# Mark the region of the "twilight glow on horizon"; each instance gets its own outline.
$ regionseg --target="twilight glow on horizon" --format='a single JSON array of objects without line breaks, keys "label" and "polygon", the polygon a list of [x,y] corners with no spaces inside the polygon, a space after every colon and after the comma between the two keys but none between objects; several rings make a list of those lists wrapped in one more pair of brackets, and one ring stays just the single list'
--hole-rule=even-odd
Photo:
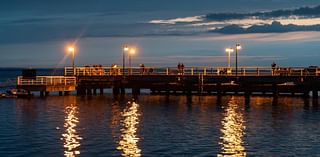
[{"label": "twilight glow on horizon", "polygon": [[70,66],[70,54],[66,53],[65,46],[71,43],[76,45],[76,65],[95,64],[101,64],[107,66],[114,64],[121,65],[122,57],[122,45],[127,44],[138,49],[132,62],[133,66],[143,63],[147,66],[175,66],[178,62],[182,62],[189,66],[227,66],[227,56],[223,49],[239,43],[244,47],[239,54],[239,66],[268,66],[274,61],[283,66],[302,66],[317,65],[320,57],[319,51],[320,33],[320,2],[316,0],[275,0],[271,1],[257,0],[203,0],[199,1],[193,0],[142,0],[138,1],[122,0],[90,0],[48,1],[34,0],[2,0],[0,4],[0,51],[0,67],[57,67]]}]

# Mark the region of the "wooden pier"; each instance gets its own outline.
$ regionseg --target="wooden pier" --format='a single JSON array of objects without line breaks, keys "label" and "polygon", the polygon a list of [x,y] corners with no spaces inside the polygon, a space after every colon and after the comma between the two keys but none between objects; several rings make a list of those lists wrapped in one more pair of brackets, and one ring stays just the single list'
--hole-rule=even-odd
[{"label": "wooden pier", "polygon": [[113,95],[125,94],[126,89],[131,89],[132,95],[139,95],[141,90],[145,89],[149,90],[151,94],[159,94],[172,95],[176,94],[183,95],[243,95],[247,96],[254,95],[269,95],[273,96],[284,95],[303,96],[308,97],[311,91],[313,98],[318,98],[318,92],[320,89],[320,69],[313,67],[304,68],[298,67],[283,67],[279,68],[263,67],[239,67],[237,75],[235,72],[237,70],[226,67],[189,67],[182,69],[178,69],[174,67],[168,68],[146,67],[140,67],[128,68],[122,71],[122,67],[106,67],[96,66],[94,67],[76,67],[76,69],[69,67],[65,67],[65,76],[37,76],[36,79],[25,79],[22,77],[18,77],[17,88],[21,88],[30,91],[39,91],[43,93],[47,93],[57,91],[61,93],[68,93],[76,90],[78,95],[94,95],[98,93],[103,94],[104,89],[112,89]]},{"label": "wooden pier", "polygon": [[40,92],[41,97],[42,96],[48,96],[50,92],[59,92],[59,95],[62,95],[63,92],[67,95],[71,92],[76,90],[76,77],[72,76],[37,76],[34,78],[24,78],[20,75],[17,79],[17,88],[27,90],[25,91],[32,92]]}]

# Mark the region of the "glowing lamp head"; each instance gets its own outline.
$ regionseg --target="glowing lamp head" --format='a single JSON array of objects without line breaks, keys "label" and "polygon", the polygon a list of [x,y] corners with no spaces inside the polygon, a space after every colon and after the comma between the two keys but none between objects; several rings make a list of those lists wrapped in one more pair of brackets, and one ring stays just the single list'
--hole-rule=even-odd
[{"label": "glowing lamp head", "polygon": [[125,51],[129,51],[129,47],[126,46],[122,49]]},{"label": "glowing lamp head", "polygon": [[241,45],[240,44],[236,44],[236,49],[238,50],[242,49]]},{"label": "glowing lamp head", "polygon": [[134,49],[130,49],[130,54],[135,54],[136,50]]},{"label": "glowing lamp head", "polygon": [[234,52],[234,49],[233,48],[227,48],[224,50],[228,53],[230,53]]},{"label": "glowing lamp head", "polygon": [[69,47],[68,50],[70,52],[74,52],[75,50],[75,48],[73,47]]}]

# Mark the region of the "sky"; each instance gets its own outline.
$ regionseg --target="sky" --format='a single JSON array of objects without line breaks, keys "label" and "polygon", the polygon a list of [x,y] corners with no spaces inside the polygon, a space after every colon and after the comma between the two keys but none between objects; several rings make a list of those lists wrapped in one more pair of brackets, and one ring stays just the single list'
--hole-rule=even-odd
[{"label": "sky", "polygon": [[[70,66],[72,57],[66,51],[67,45],[76,45],[76,64],[80,66],[98,64],[109,66],[114,63],[120,65],[122,64],[122,48],[124,44],[137,49],[137,53],[132,57],[133,66],[143,63],[147,66],[175,66],[179,62],[183,62],[187,66],[227,66],[227,54],[223,51],[227,47],[234,47],[236,43],[240,43],[243,48],[239,53],[239,66],[269,66],[274,61],[281,66],[301,66],[318,65],[320,44],[320,4],[319,0],[191,0],[58,0],[52,1],[34,0],[0,0],[0,67],[22,67],[41,68]],[[234,64],[234,56],[231,63]]]}]

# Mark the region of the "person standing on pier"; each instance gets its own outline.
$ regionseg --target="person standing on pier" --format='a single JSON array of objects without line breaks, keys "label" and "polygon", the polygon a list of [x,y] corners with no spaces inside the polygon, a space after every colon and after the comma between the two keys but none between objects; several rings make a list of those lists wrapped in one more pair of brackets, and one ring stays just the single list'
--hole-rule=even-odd
[{"label": "person standing on pier", "polygon": [[276,63],[274,61],[271,65],[272,69],[272,76],[274,76],[276,67]]},{"label": "person standing on pier", "polygon": [[184,64],[182,62],[181,67],[181,73],[183,76],[184,72]]},{"label": "person standing on pier", "polygon": [[143,64],[138,65],[140,66],[140,73],[143,75],[145,71],[145,65]]}]

